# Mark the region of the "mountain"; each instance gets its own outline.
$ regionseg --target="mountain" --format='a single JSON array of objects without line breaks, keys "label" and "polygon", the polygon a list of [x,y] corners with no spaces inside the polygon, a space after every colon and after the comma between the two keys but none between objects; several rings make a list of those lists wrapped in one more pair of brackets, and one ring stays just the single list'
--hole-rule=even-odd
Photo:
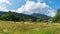
[{"label": "mountain", "polygon": [[[42,19],[47,20],[51,18],[52,17],[42,14],[35,13],[31,15],[29,15],[20,13],[12,12],[14,14],[17,16],[18,16],[22,19],[27,20],[31,19],[32,20]],[[6,12],[0,11],[0,15],[8,13],[9,12]]]},{"label": "mountain", "polygon": [[52,17],[42,14],[35,13],[31,15],[34,16],[38,18],[49,19]]},{"label": "mountain", "polygon": [[8,12],[0,11],[0,15],[5,14]]},{"label": "mountain", "polygon": [[23,14],[24,13],[19,13],[13,12],[14,14],[20,17],[29,18],[33,19],[34,18],[38,18],[31,15]]},{"label": "mountain", "polygon": [[[38,18],[31,15],[24,14],[20,13],[12,12],[13,14],[20,17],[20,18],[29,19],[38,19]],[[7,13],[9,12],[6,12],[0,11],[0,15],[2,15]]]}]

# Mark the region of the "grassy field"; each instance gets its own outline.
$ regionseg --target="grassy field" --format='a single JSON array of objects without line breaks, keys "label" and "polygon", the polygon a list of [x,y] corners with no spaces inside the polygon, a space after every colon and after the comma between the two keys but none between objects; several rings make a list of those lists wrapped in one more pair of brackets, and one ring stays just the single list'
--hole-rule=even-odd
[{"label": "grassy field", "polygon": [[36,23],[36,24],[28,22],[25,22],[25,24],[22,24],[22,22],[16,22],[16,23],[9,21],[0,21],[0,34],[60,34],[60,23],[51,23],[53,24],[49,23],[50,24],[44,23]]}]

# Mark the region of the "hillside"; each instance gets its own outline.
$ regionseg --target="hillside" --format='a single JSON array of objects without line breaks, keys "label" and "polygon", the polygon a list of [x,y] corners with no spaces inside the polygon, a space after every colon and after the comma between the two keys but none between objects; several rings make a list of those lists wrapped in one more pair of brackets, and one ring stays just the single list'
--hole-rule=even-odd
[{"label": "hillside", "polygon": [[[12,20],[16,19],[18,17],[19,19],[16,20],[20,20],[20,21],[32,21],[32,20],[37,20],[38,18],[31,15],[23,14],[22,13],[11,12],[12,15],[10,15],[10,16],[8,15],[9,14],[9,12],[3,12],[3,11],[0,11],[0,15],[1,15],[1,17],[3,20],[10,20],[11,19]],[[4,18],[4,14],[6,17]],[[15,18],[14,18],[15,15]],[[12,15],[13,15],[13,16]],[[4,18],[4,19],[3,18]]]},{"label": "hillside", "polygon": [[[20,13],[12,12],[14,14],[20,17],[20,18],[31,19],[40,19],[41,18],[47,20],[51,18],[51,17],[43,14],[39,14],[35,13],[31,15],[24,14]],[[9,12],[0,11],[0,15],[8,13]]]},{"label": "hillside", "polygon": [[42,14],[35,13],[31,15],[34,16],[38,18],[40,18],[47,19],[47,20],[51,18],[52,17]]}]

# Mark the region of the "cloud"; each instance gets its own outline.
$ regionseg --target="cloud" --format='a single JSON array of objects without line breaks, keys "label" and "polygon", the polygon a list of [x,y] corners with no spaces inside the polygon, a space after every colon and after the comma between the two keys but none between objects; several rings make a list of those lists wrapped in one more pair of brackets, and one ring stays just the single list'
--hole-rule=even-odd
[{"label": "cloud", "polygon": [[[27,4],[23,5],[15,11],[16,10],[10,10],[13,11],[20,13],[29,14],[29,15],[35,13],[46,14],[44,15],[52,16],[52,18],[55,14],[53,9],[48,5],[44,2],[41,3],[42,0],[37,0],[37,2],[35,2],[31,0],[24,0],[27,2],[25,3]],[[10,5],[12,4],[7,0],[0,0],[0,11],[4,10],[2,11],[8,11],[6,6],[7,4]]]},{"label": "cloud", "polygon": [[0,4],[5,3],[11,5],[11,3],[7,0],[0,0]]},{"label": "cloud", "polygon": [[47,15],[52,17],[55,16],[55,13],[53,9],[50,9],[48,10],[49,12]]},{"label": "cloud", "polygon": [[11,4],[8,0],[0,0],[0,11],[6,10],[6,6],[8,5],[12,5]]},{"label": "cloud", "polygon": [[39,2],[35,3],[34,1],[27,1],[26,4],[17,9],[16,12],[20,13],[29,14],[37,13],[44,14],[49,16],[53,16],[52,17],[55,15],[54,11],[50,6],[43,2],[44,3]]}]

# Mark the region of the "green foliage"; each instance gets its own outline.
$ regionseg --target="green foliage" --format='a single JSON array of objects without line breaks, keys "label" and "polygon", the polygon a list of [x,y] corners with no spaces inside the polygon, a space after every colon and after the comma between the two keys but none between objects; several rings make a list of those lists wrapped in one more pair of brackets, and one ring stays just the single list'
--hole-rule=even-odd
[{"label": "green foliage", "polygon": [[60,9],[58,9],[56,14],[52,19],[53,22],[60,22]]},{"label": "green foliage", "polygon": [[8,13],[1,15],[0,19],[2,20],[13,21],[19,21],[20,18],[12,13],[10,10]]},{"label": "green foliage", "polygon": [[30,21],[35,22],[36,21],[35,16],[33,19],[33,16],[26,15],[14,13],[15,12],[8,11],[10,12],[8,12],[4,14],[0,15],[0,20],[9,21],[24,21],[22,22]]},{"label": "green foliage", "polygon": [[9,21],[17,21],[28,22],[26,21],[32,22],[36,22],[37,21],[38,22],[45,21],[43,22],[47,21],[48,18],[45,17],[44,19],[43,17],[39,18],[31,15],[28,15],[17,13],[9,11],[10,12],[8,12],[1,14],[0,15],[0,20]]}]

